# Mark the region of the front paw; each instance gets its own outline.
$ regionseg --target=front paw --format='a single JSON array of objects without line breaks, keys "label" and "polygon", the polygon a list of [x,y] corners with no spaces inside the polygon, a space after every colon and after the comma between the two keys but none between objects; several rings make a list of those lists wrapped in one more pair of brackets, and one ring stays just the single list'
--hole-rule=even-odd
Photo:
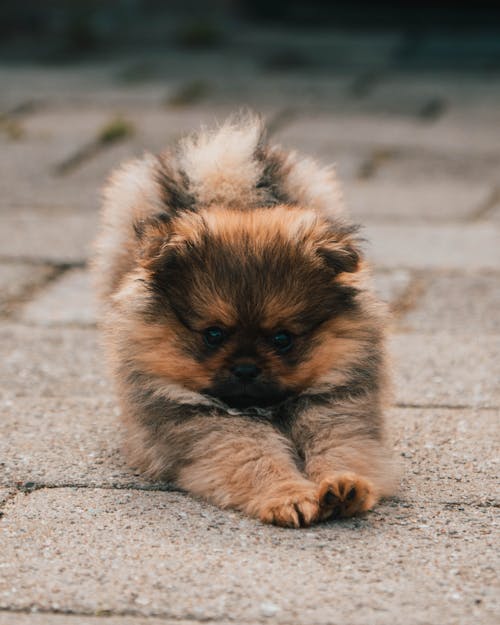
[{"label": "front paw", "polygon": [[320,511],[317,485],[312,484],[292,483],[285,483],[268,496],[260,503],[258,515],[261,521],[284,527],[291,527],[295,528],[306,527],[318,520]]},{"label": "front paw", "polygon": [[354,473],[344,472],[332,475],[321,482],[319,490],[320,512],[320,519],[332,518],[344,518],[368,511],[376,504],[378,499],[373,486],[368,480]]}]

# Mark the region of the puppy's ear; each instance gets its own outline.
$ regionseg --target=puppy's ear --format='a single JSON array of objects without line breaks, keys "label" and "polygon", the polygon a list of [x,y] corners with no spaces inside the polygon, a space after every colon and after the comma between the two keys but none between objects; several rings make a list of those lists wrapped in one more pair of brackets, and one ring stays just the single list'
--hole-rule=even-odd
[{"label": "puppy's ear", "polygon": [[167,245],[171,235],[171,217],[167,214],[162,212],[142,220],[136,222],[133,226],[137,241],[138,260],[144,267],[153,268],[155,261],[159,259]]},{"label": "puppy's ear", "polygon": [[358,240],[352,237],[353,230],[346,233],[340,232],[332,232],[328,238],[322,241],[319,247],[318,252],[320,256],[328,267],[336,274],[347,272],[352,273],[358,270],[361,260],[361,252],[358,245]]}]

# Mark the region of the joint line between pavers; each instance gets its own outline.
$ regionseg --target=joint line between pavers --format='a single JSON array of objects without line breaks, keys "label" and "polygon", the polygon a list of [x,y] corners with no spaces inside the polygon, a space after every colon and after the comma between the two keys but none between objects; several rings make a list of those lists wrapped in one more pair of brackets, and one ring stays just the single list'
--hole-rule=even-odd
[{"label": "joint line between pavers", "polygon": [[18,255],[4,255],[0,254],[0,263],[7,264],[21,263],[36,266],[44,265],[53,267],[59,269],[67,270],[71,269],[84,268],[87,266],[87,261],[83,260],[79,261],[57,261],[49,258]]},{"label": "joint line between pavers", "polygon": [[455,410],[469,410],[492,411],[500,410],[500,405],[491,405],[485,406],[470,404],[437,404],[433,403],[425,404],[398,402],[393,405],[398,408],[413,409],[432,409]]},{"label": "joint line between pavers", "polygon": [[[208,623],[233,622],[239,625],[253,625],[254,621],[243,621],[240,619],[236,620],[230,615],[225,614],[212,617],[200,616],[199,618],[191,613],[184,615],[179,615],[162,612],[154,612],[146,614],[138,610],[118,610],[104,609],[95,611],[93,610],[83,610],[79,611],[68,608],[51,608],[39,608],[35,606],[13,608],[5,605],[0,605],[0,613],[25,614],[31,615],[35,614],[56,615],[62,615],[80,617],[113,618],[114,617],[133,617],[140,618],[144,620],[151,619],[163,619],[169,622],[179,622]],[[282,625],[295,625],[295,622],[282,622],[281,620]]]},{"label": "joint line between pavers", "polygon": [[[188,492],[169,484],[164,483],[145,485],[122,484],[100,485],[95,485],[64,483],[60,484],[46,483],[48,484],[27,482],[10,495],[7,501],[13,499],[17,494],[22,493],[28,495],[34,492],[45,490],[53,490],[73,488],[85,490],[127,491],[150,492],[171,492],[180,494],[187,497],[191,497]],[[500,503],[496,499],[486,500],[484,501],[479,500],[465,501],[454,501],[442,500],[431,502],[440,505],[454,507],[460,506],[494,508],[500,507]],[[397,497],[389,498],[396,503],[401,503],[406,501],[410,503],[419,503],[411,500],[402,500]]]},{"label": "joint line between pavers", "polygon": [[472,212],[466,219],[466,221],[471,222],[476,222],[488,218],[489,214],[492,213],[495,208],[500,202],[500,186],[494,186],[485,201],[475,208]]},{"label": "joint line between pavers", "polygon": [[[1,519],[5,516],[4,511],[4,509],[8,503],[14,499],[21,491],[17,488],[13,488],[12,490],[5,498],[0,504],[0,519]],[[10,490],[9,486],[8,489]]]},{"label": "joint line between pavers", "polygon": [[47,287],[58,279],[72,268],[70,263],[42,263],[50,270],[47,275],[41,278],[37,281],[28,285],[22,289],[20,293],[13,297],[6,300],[5,303],[6,312],[1,316],[5,319],[15,319],[18,310],[20,306],[32,300],[38,295]]},{"label": "joint line between pavers", "polygon": [[128,140],[134,133],[134,127],[131,122],[119,116],[110,121],[97,132],[97,136],[85,144],[79,147],[68,157],[53,166],[53,174],[57,176],[67,176],[87,162],[118,143]]},{"label": "joint line between pavers", "polygon": [[[15,487],[18,493],[30,494],[37,491],[44,490],[66,489],[68,488],[92,490],[119,490],[162,492],[174,492],[186,495],[186,491],[171,484],[162,482],[141,485],[132,483],[88,484],[80,482],[69,482],[63,483],[45,482],[35,482],[29,481]],[[6,487],[9,488],[8,484]]]},{"label": "joint line between pavers", "polygon": [[[428,283],[428,279],[425,279],[422,271],[416,270],[412,270],[410,273],[410,279],[408,285],[400,296],[390,305],[390,311],[397,321],[417,305],[418,301],[424,293]],[[425,272],[426,278],[428,278],[429,272]]]}]

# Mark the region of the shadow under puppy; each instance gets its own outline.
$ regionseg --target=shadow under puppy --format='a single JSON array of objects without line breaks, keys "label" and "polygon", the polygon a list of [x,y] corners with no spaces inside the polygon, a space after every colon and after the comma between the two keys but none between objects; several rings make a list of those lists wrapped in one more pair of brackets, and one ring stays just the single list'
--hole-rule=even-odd
[{"label": "shadow under puppy", "polygon": [[380,498],[393,492],[394,481],[383,432],[383,407],[386,385],[383,312],[369,288],[369,277],[355,237],[356,230],[344,213],[334,173],[307,159],[266,144],[260,120],[250,116],[183,139],[174,150],[128,163],[114,173],[106,190],[101,227],[94,264],[102,307],[102,326],[127,432],[126,446],[129,462],[150,478],[167,480],[220,506],[236,508],[263,521],[297,528],[331,516],[345,517],[371,509]]}]

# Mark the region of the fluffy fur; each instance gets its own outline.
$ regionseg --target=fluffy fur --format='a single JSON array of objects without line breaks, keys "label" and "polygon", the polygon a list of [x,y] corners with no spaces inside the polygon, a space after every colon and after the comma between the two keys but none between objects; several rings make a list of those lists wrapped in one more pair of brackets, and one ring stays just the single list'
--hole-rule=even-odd
[{"label": "fluffy fur", "polygon": [[107,187],[94,265],[102,308],[102,326],[127,432],[127,452],[131,463],[151,479],[166,479],[223,507],[237,508],[264,521],[296,528],[332,516],[349,516],[371,509],[380,498],[393,492],[395,482],[384,440],[383,413],[387,382],[384,348],[384,314],[369,288],[369,278],[354,227],[346,216],[334,171],[266,143],[260,120],[249,116],[188,137],[172,151],[130,162],[113,174]]}]

